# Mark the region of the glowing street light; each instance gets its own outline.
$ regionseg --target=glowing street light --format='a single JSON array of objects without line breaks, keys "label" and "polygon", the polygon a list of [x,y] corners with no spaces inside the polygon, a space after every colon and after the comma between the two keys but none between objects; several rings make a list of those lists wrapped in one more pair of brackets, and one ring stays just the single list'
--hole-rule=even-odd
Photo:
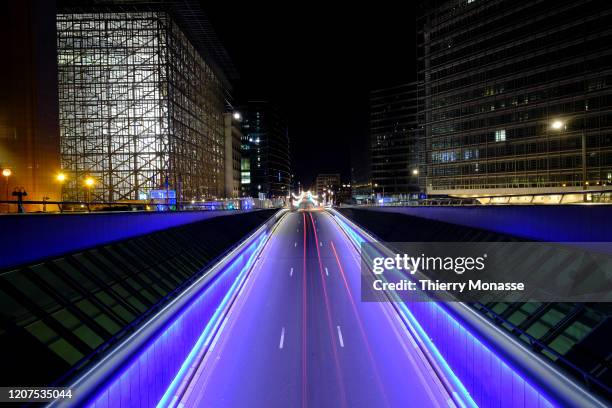
[{"label": "glowing street light", "polygon": [[94,185],[95,184],[95,180],[91,177],[87,177],[84,181],[84,183],[87,189],[87,201],[90,202],[91,202],[91,189]]},{"label": "glowing street light", "polygon": [[[385,190],[385,186],[383,184],[382,186],[382,204],[384,205]],[[379,186],[378,183],[376,183],[373,185],[377,188]]]},{"label": "glowing street light", "polygon": [[241,119],[241,115],[240,113],[236,111],[236,112],[233,113],[233,117],[235,120],[239,120]]},{"label": "glowing street light", "polygon": [[419,174],[419,170],[416,168],[412,170],[412,174],[416,176]]},{"label": "glowing street light", "polygon": [[60,172],[56,176],[56,180],[61,183],[65,182],[67,178],[65,174]]},{"label": "glowing street light", "polygon": [[[582,172],[582,189],[586,190],[589,184],[587,180],[587,170],[586,165],[587,167],[586,140],[586,133],[584,127],[581,132],[581,150]],[[551,128],[558,131],[566,129],[566,123],[560,120],[556,120],[551,123]],[[586,201],[586,195],[582,198]]]},{"label": "glowing street light", "polygon": [[7,168],[6,168],[2,170],[2,174],[6,179],[6,199],[8,202],[9,198],[9,177],[10,177],[12,173],[11,169]]},{"label": "glowing street light", "polygon": [[552,122],[551,127],[552,129],[556,130],[560,130],[564,127],[565,123],[560,120],[556,120]]}]

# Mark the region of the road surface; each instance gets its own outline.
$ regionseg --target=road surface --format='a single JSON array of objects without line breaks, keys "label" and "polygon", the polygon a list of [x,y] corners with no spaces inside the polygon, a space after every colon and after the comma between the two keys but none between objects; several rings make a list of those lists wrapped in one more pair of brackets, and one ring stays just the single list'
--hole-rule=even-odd
[{"label": "road surface", "polygon": [[188,383],[179,394],[179,406],[194,407],[447,407],[454,406],[447,392],[402,324],[391,305],[383,303],[361,303],[360,298],[360,256],[328,212],[321,211],[290,212],[280,221],[207,352],[199,362]]}]

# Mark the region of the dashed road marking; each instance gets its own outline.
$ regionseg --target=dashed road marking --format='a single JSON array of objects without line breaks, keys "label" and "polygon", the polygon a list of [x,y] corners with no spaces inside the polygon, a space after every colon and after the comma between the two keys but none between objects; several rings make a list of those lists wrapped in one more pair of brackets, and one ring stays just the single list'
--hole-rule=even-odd
[{"label": "dashed road marking", "polygon": [[222,333],[225,326],[228,320],[227,316],[226,316],[223,321],[223,322],[214,338],[212,343],[208,351],[212,351],[215,347],[220,336],[220,333]]},{"label": "dashed road marking", "polygon": [[284,343],[285,329],[284,325],[282,328],[280,340],[279,345],[279,349],[283,349]]},{"label": "dashed road marking", "polygon": [[327,276],[329,276],[329,272],[327,267],[325,267],[325,272]]},{"label": "dashed road marking", "polygon": [[295,242],[294,245],[294,247],[297,247],[297,242]]},{"label": "dashed road marking", "polygon": [[342,334],[340,326],[338,324],[337,328],[338,334],[340,345],[342,347],[344,347],[344,343]]},{"label": "dashed road marking", "polygon": [[294,275],[293,274],[294,269],[293,266],[290,270],[290,276]]}]

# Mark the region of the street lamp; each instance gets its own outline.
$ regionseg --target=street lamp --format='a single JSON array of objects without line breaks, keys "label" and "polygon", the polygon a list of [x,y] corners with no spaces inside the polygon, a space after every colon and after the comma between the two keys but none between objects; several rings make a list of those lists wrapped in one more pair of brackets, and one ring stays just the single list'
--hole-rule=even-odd
[{"label": "street lamp", "polygon": [[[587,172],[586,161],[587,157],[586,152],[586,133],[583,127],[581,134],[581,151],[582,173],[582,189],[586,190],[588,185],[587,176]],[[554,120],[551,124],[551,128],[558,131],[567,129],[566,123],[560,120]],[[586,202],[586,195],[584,198]]]},{"label": "street lamp", "polygon": [[[385,190],[384,184],[382,187],[382,203],[384,206],[384,201],[385,193],[384,188]],[[378,187],[378,183],[375,183],[375,187]]]},{"label": "street lamp", "polygon": [[551,127],[551,128],[555,130],[559,130],[563,128],[565,123],[559,120],[556,120],[552,122]]},{"label": "street lamp", "polygon": [[95,180],[91,177],[87,177],[84,181],[84,183],[87,189],[88,193],[87,201],[90,202],[91,202],[91,189],[94,185],[95,184]]},{"label": "street lamp", "polygon": [[416,176],[420,173],[419,172],[418,168],[414,168],[412,171],[412,173],[415,177]]},{"label": "street lamp", "polygon": [[7,168],[5,168],[4,170],[3,168],[2,175],[5,177],[6,181],[6,199],[8,202],[9,198],[9,178],[12,174],[12,173],[11,169]]},{"label": "street lamp", "polygon": [[66,176],[65,174],[60,172],[56,176],[56,180],[61,183],[65,182],[66,180]]}]

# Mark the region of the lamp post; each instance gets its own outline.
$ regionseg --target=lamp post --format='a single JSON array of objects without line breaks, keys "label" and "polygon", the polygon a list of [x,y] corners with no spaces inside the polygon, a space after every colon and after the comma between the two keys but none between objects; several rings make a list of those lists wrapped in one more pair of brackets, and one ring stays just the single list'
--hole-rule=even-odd
[{"label": "lamp post", "polygon": [[[586,191],[588,183],[587,178],[587,166],[586,162],[587,158],[586,149],[586,133],[584,127],[581,131],[581,153],[582,175],[582,189]],[[552,129],[557,131],[566,130],[566,123],[560,120],[556,120],[552,122],[551,127]],[[586,195],[584,198],[586,202]]]},{"label": "lamp post", "polygon": [[[385,189],[384,184],[382,187],[382,204],[384,207]],[[375,187],[378,187],[378,183],[375,183]]]},{"label": "lamp post", "polygon": [[[60,185],[60,195],[59,199],[60,203],[62,201],[63,197],[63,185],[67,178],[65,174],[63,172],[59,172],[56,176],[56,180]],[[62,207],[62,203],[58,204],[58,207],[61,213],[63,211]]]},{"label": "lamp post", "polygon": [[87,189],[87,202],[90,203],[91,201],[91,189],[94,185],[95,184],[95,180],[91,177],[87,177],[84,182],[85,186]]},{"label": "lamp post", "polygon": [[5,178],[6,182],[6,199],[8,202],[9,198],[9,178],[12,174],[12,173],[11,169],[7,168],[5,168],[4,170],[3,168],[2,174]]}]

